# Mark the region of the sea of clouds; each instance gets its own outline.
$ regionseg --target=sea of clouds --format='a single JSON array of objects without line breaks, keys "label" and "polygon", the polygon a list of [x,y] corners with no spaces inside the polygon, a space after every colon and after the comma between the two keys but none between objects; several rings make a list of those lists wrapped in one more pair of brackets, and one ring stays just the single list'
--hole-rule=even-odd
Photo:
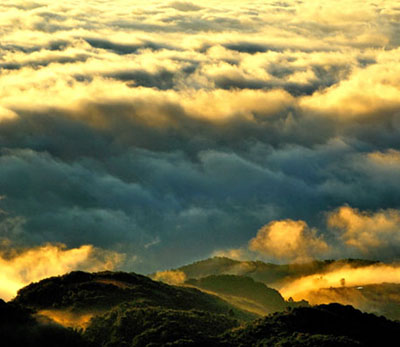
[{"label": "sea of clouds", "polygon": [[1,0],[0,9],[0,246],[2,262],[16,261],[26,252],[48,247],[56,253],[77,250],[102,250],[125,270],[147,272],[174,267],[216,254],[259,257],[271,261],[301,261],[313,258],[361,257],[391,261],[399,258],[400,249],[400,7],[396,1],[344,0],[265,1],[229,0],[192,2],[115,0],[111,1],[37,1]]}]

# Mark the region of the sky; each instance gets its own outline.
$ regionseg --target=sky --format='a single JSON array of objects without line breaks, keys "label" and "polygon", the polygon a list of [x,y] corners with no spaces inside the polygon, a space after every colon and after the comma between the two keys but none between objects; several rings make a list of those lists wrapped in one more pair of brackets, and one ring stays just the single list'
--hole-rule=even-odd
[{"label": "sky", "polygon": [[[178,1],[95,0],[91,1],[2,0],[0,6],[0,262],[7,271],[3,281],[12,278],[14,284],[77,268],[94,270],[112,268],[145,273],[168,269],[215,255],[265,260],[278,263],[350,257],[394,261],[400,257],[400,6],[397,1],[345,0],[262,1],[228,0],[192,2]],[[43,266],[55,259],[57,265]]]}]

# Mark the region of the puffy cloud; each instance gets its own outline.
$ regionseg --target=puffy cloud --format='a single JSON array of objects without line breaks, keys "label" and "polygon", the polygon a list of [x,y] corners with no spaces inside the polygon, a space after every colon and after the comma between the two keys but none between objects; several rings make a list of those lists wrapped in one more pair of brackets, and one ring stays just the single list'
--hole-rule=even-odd
[{"label": "puffy cloud", "polygon": [[359,250],[366,255],[373,254],[383,249],[382,256],[387,257],[387,252],[392,252],[394,257],[398,255],[400,243],[400,211],[391,209],[387,210],[381,210],[374,213],[362,212],[347,206],[343,206],[329,215],[328,224],[330,227],[337,228],[343,233],[340,236],[346,244]]},{"label": "puffy cloud", "polygon": [[305,261],[324,254],[330,249],[322,237],[317,236],[315,229],[310,229],[304,221],[283,220],[281,221],[273,221],[260,229],[255,237],[249,241],[249,249],[278,260],[291,261]]},{"label": "puffy cloud", "polygon": [[240,260],[251,259],[257,256],[269,261],[302,262],[317,258],[330,258],[334,257],[351,258],[363,258],[388,261],[398,260],[400,241],[399,235],[400,225],[400,211],[396,209],[379,210],[375,212],[363,211],[347,206],[342,207],[326,213],[326,226],[321,225],[320,230],[316,228],[310,228],[304,220],[275,220],[262,227],[253,238],[249,241],[247,246],[243,246],[239,248],[226,248],[215,251],[213,256],[222,256]]}]

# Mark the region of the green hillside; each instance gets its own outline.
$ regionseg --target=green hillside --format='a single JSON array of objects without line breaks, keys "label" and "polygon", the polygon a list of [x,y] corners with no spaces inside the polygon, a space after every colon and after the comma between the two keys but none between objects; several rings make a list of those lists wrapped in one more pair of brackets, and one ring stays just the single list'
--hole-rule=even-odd
[{"label": "green hillside", "polygon": [[163,346],[168,345],[201,346],[210,346],[218,344],[218,336],[231,329],[239,326],[238,320],[226,315],[222,315],[198,310],[176,310],[157,307],[139,308],[122,305],[115,308],[103,316],[99,316],[93,319],[90,325],[83,334],[86,340],[97,346],[117,347],[118,346]]},{"label": "green hillside", "polygon": [[321,304],[331,302],[335,302],[346,305],[351,305],[365,312],[373,313],[378,315],[382,315],[390,319],[400,320],[400,284],[388,283],[384,283],[380,284],[375,284],[353,287],[324,288],[306,293],[312,304]]},{"label": "green hillside", "polygon": [[[208,346],[234,347],[245,346],[388,346],[397,346],[400,333],[400,323],[370,314],[366,314],[351,307],[334,304],[311,307],[295,307],[254,320],[255,315],[234,307],[225,301],[194,288],[178,287],[156,282],[146,277],[130,273],[115,272],[88,273],[82,272],[73,272],[63,276],[49,278],[23,288],[12,302],[6,303],[0,300],[0,338],[4,347],[45,347],[49,346],[66,347]],[[250,301],[282,308],[285,303],[279,293],[249,278],[230,276],[211,276],[198,280],[188,281],[195,285],[202,286],[230,297],[237,295]],[[67,329],[45,317],[43,311],[70,312],[95,312],[83,329]]]},{"label": "green hillside", "polygon": [[337,304],[331,304],[312,307],[302,307],[286,312],[274,314],[248,324],[244,327],[227,332],[222,340],[224,346],[321,346],[328,347],[346,346],[391,347],[398,346],[398,337],[400,333],[400,324],[371,314],[364,313],[349,306],[344,306]]},{"label": "green hillside", "polygon": [[196,309],[219,314],[226,314],[230,313],[240,320],[249,320],[254,319],[256,315],[238,309],[217,297],[202,292],[194,288],[177,287],[154,281],[147,277],[133,273],[113,272],[88,273],[78,271],[63,276],[53,277],[31,284],[20,290],[14,302],[18,304],[35,310],[62,309],[71,312],[104,312],[122,303],[128,303],[132,307],[159,307],[186,310]]},{"label": "green hillside", "polygon": [[278,291],[268,287],[264,284],[256,281],[249,277],[230,275],[213,275],[197,279],[189,279],[184,283],[192,286],[215,293],[233,304],[251,311],[259,313],[263,315],[284,310],[291,304],[285,301]]}]

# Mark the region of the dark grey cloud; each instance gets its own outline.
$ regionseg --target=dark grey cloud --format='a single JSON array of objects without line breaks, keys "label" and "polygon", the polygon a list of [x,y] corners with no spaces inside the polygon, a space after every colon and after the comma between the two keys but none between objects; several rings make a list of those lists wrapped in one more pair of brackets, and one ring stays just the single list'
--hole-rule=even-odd
[{"label": "dark grey cloud", "polygon": [[283,78],[291,75],[297,70],[297,71],[302,70],[304,71],[305,69],[296,69],[292,67],[286,66],[288,65],[270,64],[267,69],[268,73],[278,78]]},{"label": "dark grey cloud", "polygon": [[23,10],[33,10],[38,8],[45,7],[45,5],[43,4],[32,1],[30,2],[25,2],[22,4],[1,4],[2,7],[9,8],[15,8]]},{"label": "dark grey cloud", "polygon": [[175,49],[172,47],[164,44],[152,42],[143,42],[139,44],[128,44],[116,43],[109,40],[96,38],[85,38],[83,39],[93,47],[112,51],[117,54],[122,54],[120,55],[128,54],[137,53],[138,50],[145,49],[158,50],[166,48],[167,49]]},{"label": "dark grey cloud", "polygon": [[171,33],[184,32],[188,33],[205,32],[222,32],[236,30],[236,31],[252,33],[256,32],[261,23],[253,23],[251,24],[242,22],[238,19],[226,16],[210,17],[205,16],[201,17],[193,15],[189,15],[187,11],[184,15],[170,15],[162,19],[163,24],[150,23],[124,20],[113,21],[109,23],[112,26],[124,29],[137,30],[147,32],[160,32]]},{"label": "dark grey cloud", "polygon": [[[253,113],[254,120],[246,120],[239,115],[217,124],[212,121],[197,118],[185,112],[179,104],[154,102],[150,105],[144,100],[138,100],[134,103],[120,103],[88,104],[72,115],[58,109],[50,110],[46,113],[19,111],[20,117],[15,120],[4,121],[0,129],[0,146],[7,148],[30,148],[41,151],[47,151],[64,159],[85,156],[103,157],[130,147],[141,148],[154,151],[182,151],[192,158],[200,151],[210,149],[218,149],[238,151],[245,150],[254,142],[265,143],[274,147],[292,144],[311,146],[322,143],[337,135],[334,122],[315,116],[304,114],[300,109],[290,106],[273,115],[259,111]],[[152,113],[166,118],[166,126],[156,127],[145,117],[150,108]],[[106,124],[106,128],[98,129],[87,124],[94,117],[95,122]]]},{"label": "dark grey cloud", "polygon": [[359,56],[358,61],[360,65],[360,66],[365,67],[369,65],[375,64],[377,63],[375,59],[366,57],[360,57]]},{"label": "dark grey cloud", "polygon": [[231,76],[223,74],[214,78],[215,87],[223,89],[262,89],[266,90],[275,89],[283,89],[294,96],[311,95],[316,91],[321,91],[334,85],[345,79],[351,72],[351,66],[333,65],[328,65],[324,66],[316,64],[310,67],[314,74],[315,78],[311,79],[305,83],[288,82],[286,78],[296,72],[301,71],[306,71],[306,68],[299,68],[288,66],[284,66],[277,64],[271,64],[265,69],[277,79],[266,79],[254,78],[237,75]]},{"label": "dark grey cloud", "polygon": [[175,73],[167,70],[162,70],[156,73],[150,73],[146,71],[138,70],[133,70],[131,71],[122,71],[110,73],[105,75],[105,77],[112,78],[121,81],[125,82],[129,82],[128,85],[135,87],[140,86],[153,88],[157,88],[161,90],[173,89],[175,86]]},{"label": "dark grey cloud", "polygon": [[9,70],[18,70],[27,67],[36,68],[45,67],[53,63],[62,64],[70,64],[80,62],[84,62],[90,58],[90,55],[84,54],[79,54],[74,56],[59,56],[45,57],[40,59],[20,62],[14,62],[0,63],[0,69]]},{"label": "dark grey cloud", "polygon": [[202,7],[196,5],[190,2],[179,1],[175,1],[171,3],[168,6],[177,10],[185,12],[198,11],[202,9]]},{"label": "dark grey cloud", "polygon": [[52,21],[52,20],[56,21],[60,21],[60,22],[64,21],[68,19],[68,16],[56,13],[44,11],[42,12],[38,12],[36,15],[40,17],[41,17],[47,21]]},{"label": "dark grey cloud", "polygon": [[67,31],[73,29],[73,26],[60,24],[59,25],[58,21],[48,21],[47,18],[42,18],[42,21],[35,22],[33,25],[34,30],[41,31],[47,33],[54,33],[62,31]]},{"label": "dark grey cloud", "polygon": [[39,45],[32,44],[28,45],[6,44],[1,44],[0,42],[0,50],[3,51],[16,51],[20,52],[29,53],[38,52],[42,50],[57,51],[62,51],[66,49],[70,44],[70,42],[66,40],[52,40],[45,44]]},{"label": "dark grey cloud", "polygon": [[238,42],[231,42],[222,44],[225,48],[242,53],[254,54],[259,53],[264,53],[269,51],[274,52],[294,51],[309,52],[307,53],[316,52],[323,52],[336,51],[337,49],[330,47],[319,47],[311,48],[304,46],[298,45],[294,43],[282,44],[259,43],[248,41],[242,41]]},{"label": "dark grey cloud", "polygon": [[[3,150],[0,157],[0,191],[7,197],[0,202],[1,208],[9,213],[0,217],[4,220],[22,215],[26,220],[17,239],[28,244],[40,244],[46,241],[63,242],[72,247],[87,242],[103,247],[132,252],[142,259],[133,265],[137,271],[151,271],[162,265],[172,267],[222,248],[237,247],[247,242],[261,226],[271,220],[285,218],[305,220],[323,231],[325,212],[345,204],[362,209],[400,208],[400,191],[396,183],[400,177],[396,171],[378,171],[365,157],[372,149],[400,148],[400,143],[388,133],[389,138],[368,141],[369,126],[351,124],[352,130],[346,129],[346,124],[328,123],[320,117],[313,118],[293,108],[282,113],[266,117],[254,114],[255,122],[235,117],[221,125],[193,118],[175,104],[161,104],[152,109],[171,120],[172,125],[158,128],[146,122],[140,113],[150,105],[130,104],[93,104],[81,109],[79,115],[53,110],[42,113],[20,113],[20,118],[2,122],[0,139]],[[108,125],[100,130],[88,122],[94,115]],[[387,125],[394,122],[389,117]],[[174,258],[169,252],[174,248]]]},{"label": "dark grey cloud", "polygon": [[321,81],[317,80],[302,84],[298,83],[294,83],[282,81],[272,81],[252,79],[236,77],[222,76],[215,78],[215,87],[228,90],[235,89],[252,89],[256,90],[258,89],[267,90],[278,89],[282,89],[294,96],[311,95],[316,91],[321,90],[334,84],[334,82],[330,82],[321,83]]},{"label": "dark grey cloud", "polygon": [[227,48],[228,49],[233,50],[242,53],[248,53],[250,54],[261,53],[269,51],[281,52],[285,49],[283,47],[272,45],[260,44],[249,42],[239,42],[237,43],[228,43],[223,46]]}]

